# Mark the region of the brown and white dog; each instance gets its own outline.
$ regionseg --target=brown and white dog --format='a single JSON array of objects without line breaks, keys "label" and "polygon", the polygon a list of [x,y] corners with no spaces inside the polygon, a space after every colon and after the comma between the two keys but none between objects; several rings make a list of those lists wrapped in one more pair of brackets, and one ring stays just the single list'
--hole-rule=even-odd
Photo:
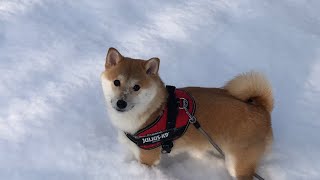
[{"label": "brown and white dog", "polygon": [[[195,115],[202,127],[215,141],[225,153],[225,160],[226,166],[231,176],[237,179],[252,179],[259,161],[272,142],[271,112],[273,108],[273,100],[271,87],[268,81],[260,73],[250,72],[238,76],[231,80],[222,88],[211,88],[191,87],[181,88],[191,94],[195,100],[197,107]],[[150,166],[155,165],[160,161],[160,147],[150,150],[141,149],[127,138],[124,133],[125,132],[133,134],[142,128],[152,123],[165,107],[168,95],[164,84],[158,74],[160,59],[154,58],[147,60],[134,59],[122,56],[116,49],[110,48],[106,57],[105,70],[101,76],[102,85],[108,112],[111,122],[119,131],[119,141],[126,144],[133,153],[136,159],[142,163]],[[171,154],[176,154],[182,152],[187,152],[193,155],[201,155],[213,150],[208,140],[199,133],[195,127],[190,126],[182,137],[174,141],[174,146]]]}]

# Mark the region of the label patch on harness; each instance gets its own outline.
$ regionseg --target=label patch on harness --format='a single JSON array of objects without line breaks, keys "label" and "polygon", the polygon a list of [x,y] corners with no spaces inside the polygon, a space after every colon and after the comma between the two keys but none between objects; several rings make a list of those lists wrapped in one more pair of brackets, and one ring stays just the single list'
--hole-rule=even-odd
[{"label": "label patch on harness", "polygon": [[143,144],[150,143],[155,143],[161,141],[161,140],[166,138],[169,137],[169,132],[167,132],[160,134],[156,135],[143,138],[142,139],[143,143],[142,141]]}]

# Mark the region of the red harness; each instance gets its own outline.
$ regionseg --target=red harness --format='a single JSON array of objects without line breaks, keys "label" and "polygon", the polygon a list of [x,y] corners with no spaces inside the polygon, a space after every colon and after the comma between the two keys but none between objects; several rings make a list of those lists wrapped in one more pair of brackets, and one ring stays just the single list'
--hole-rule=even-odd
[{"label": "red harness", "polygon": [[[176,140],[184,134],[187,129],[189,125],[189,117],[183,107],[187,107],[187,109],[191,115],[194,115],[195,109],[196,109],[195,104],[193,97],[186,92],[180,89],[176,89],[172,86],[167,86],[167,88],[169,95],[168,102],[166,107],[158,118],[152,123],[146,127],[140,130],[133,135],[126,133],[127,137],[138,146],[143,149],[147,149],[147,150],[156,148],[162,145],[162,149],[169,153],[173,145],[172,141]],[[169,152],[165,149],[169,147]],[[170,102],[172,103],[170,107]],[[170,94],[172,90],[171,95]]]}]

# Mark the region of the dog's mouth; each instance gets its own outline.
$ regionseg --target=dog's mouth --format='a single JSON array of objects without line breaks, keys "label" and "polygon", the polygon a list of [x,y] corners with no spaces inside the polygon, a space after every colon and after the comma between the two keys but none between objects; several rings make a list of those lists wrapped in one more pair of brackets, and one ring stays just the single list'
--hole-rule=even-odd
[{"label": "dog's mouth", "polygon": [[121,109],[117,108],[115,109],[119,112],[125,112],[127,110],[125,109]]}]

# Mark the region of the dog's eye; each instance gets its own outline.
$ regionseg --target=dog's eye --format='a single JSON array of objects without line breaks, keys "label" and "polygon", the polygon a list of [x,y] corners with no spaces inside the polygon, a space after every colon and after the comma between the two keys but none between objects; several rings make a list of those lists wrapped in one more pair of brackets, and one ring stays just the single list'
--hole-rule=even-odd
[{"label": "dog's eye", "polygon": [[120,86],[120,81],[119,80],[115,80],[114,83],[115,86]]},{"label": "dog's eye", "polygon": [[135,85],[133,88],[134,91],[138,91],[140,88],[140,86],[139,85]]}]

